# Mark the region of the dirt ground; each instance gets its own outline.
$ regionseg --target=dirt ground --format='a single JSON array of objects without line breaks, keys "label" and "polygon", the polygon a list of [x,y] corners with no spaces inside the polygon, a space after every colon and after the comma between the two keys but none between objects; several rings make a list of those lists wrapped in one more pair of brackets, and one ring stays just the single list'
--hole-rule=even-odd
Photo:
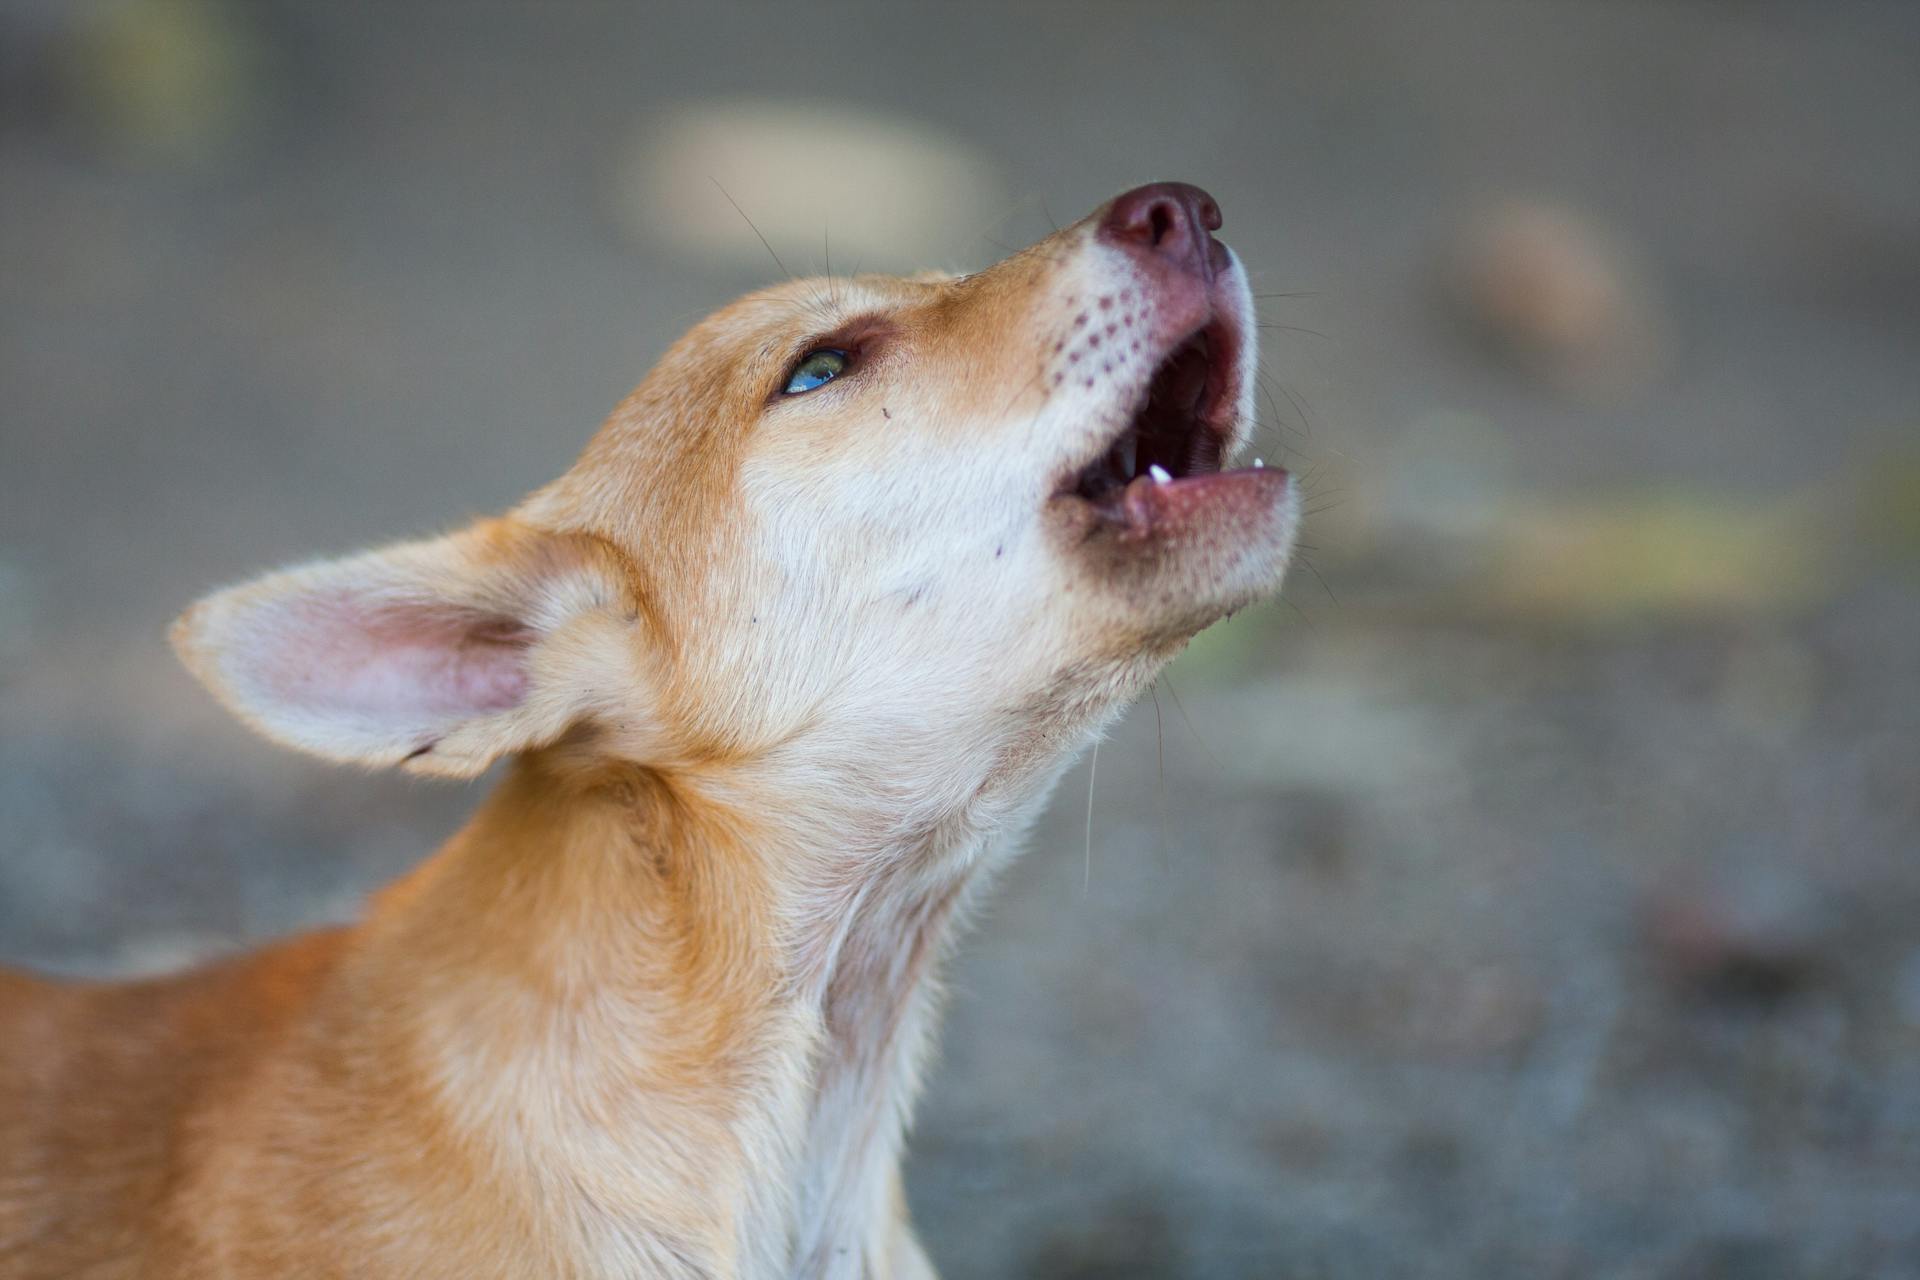
[{"label": "dirt ground", "polygon": [[[789,264],[979,266],[1139,180],[1184,177],[1213,189],[1264,297],[1263,449],[1312,483],[1311,553],[1281,602],[1207,634],[1099,751],[1090,813],[1083,761],[963,948],[908,1173],[917,1219],[944,1274],[957,1277],[1809,1277],[1920,1277],[1920,163],[1920,7],[1895,3],[1569,3],[702,7],[7,0],[0,33],[0,959],[68,972],[149,970],[351,911],[455,828],[475,792],[336,772],[258,746],[212,707],[165,651],[164,622],[206,587],[288,559],[436,529],[504,504],[564,467],[603,414],[687,322],[776,269],[695,176],[723,170],[798,175],[740,200]],[[872,223],[811,226],[814,190],[860,189]]]}]

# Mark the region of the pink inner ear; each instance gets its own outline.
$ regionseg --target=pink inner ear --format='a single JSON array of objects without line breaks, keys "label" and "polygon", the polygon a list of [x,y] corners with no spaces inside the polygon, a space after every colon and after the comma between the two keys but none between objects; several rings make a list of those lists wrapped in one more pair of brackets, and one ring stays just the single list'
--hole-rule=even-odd
[{"label": "pink inner ear", "polygon": [[276,697],[312,715],[349,717],[400,732],[436,728],[476,716],[511,709],[524,699],[528,686],[526,659],[534,634],[515,620],[435,602],[369,602],[349,594],[298,601],[273,629],[275,645],[264,657],[263,682]]}]

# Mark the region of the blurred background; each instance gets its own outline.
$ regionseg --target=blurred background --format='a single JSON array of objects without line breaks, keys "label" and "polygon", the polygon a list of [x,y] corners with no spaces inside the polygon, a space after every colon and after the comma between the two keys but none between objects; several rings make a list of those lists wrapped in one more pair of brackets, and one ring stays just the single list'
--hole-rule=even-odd
[{"label": "blurred background", "polygon": [[915,1135],[909,1189],[928,1245],[950,1277],[1871,1277],[1920,1275],[1920,5],[1889,2],[1031,4],[777,6],[9,0],[0,5],[0,959],[72,973],[142,973],[352,911],[456,828],[475,792],[330,770],[254,743],[193,685],[164,646],[164,623],[202,590],[288,560],[434,530],[504,506],[560,470],[668,340],[727,297],[781,275],[729,196],[793,269],[978,268],[1139,181],[1178,177],[1210,188],[1263,297],[1262,452],[1308,479],[1311,549],[1282,600],[1205,635],[1100,751],[1090,810],[1083,762],[959,956],[944,1046]]}]

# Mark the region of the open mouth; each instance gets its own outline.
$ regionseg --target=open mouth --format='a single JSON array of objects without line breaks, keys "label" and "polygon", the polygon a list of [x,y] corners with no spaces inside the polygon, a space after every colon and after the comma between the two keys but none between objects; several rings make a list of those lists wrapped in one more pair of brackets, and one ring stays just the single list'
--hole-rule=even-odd
[{"label": "open mouth", "polygon": [[1168,485],[1183,479],[1219,473],[1231,431],[1239,342],[1230,325],[1217,319],[1182,340],[1158,365],[1131,417],[1104,453],[1075,473],[1065,491],[1090,503],[1101,515],[1133,524],[1126,497],[1129,487],[1137,484]]}]

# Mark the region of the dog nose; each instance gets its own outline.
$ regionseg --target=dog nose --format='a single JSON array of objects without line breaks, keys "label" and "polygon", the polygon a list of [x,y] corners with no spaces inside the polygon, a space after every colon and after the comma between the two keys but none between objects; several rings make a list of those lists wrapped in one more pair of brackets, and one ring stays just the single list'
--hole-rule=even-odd
[{"label": "dog nose", "polygon": [[1111,242],[1208,280],[1226,268],[1229,260],[1226,248],[1209,234],[1223,225],[1219,204],[1204,190],[1186,183],[1162,182],[1139,187],[1114,198],[1101,222],[1098,235]]}]

